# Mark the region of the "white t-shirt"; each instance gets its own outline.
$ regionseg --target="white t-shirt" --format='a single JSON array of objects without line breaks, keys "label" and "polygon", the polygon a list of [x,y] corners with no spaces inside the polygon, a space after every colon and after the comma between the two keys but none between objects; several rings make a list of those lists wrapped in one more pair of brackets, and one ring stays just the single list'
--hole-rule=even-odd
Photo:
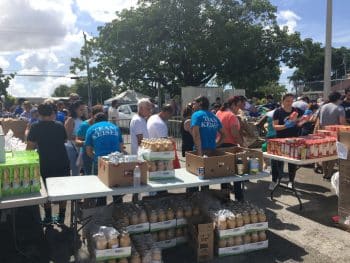
[{"label": "white t-shirt", "polygon": [[119,114],[117,109],[112,107],[112,106],[108,108],[108,120],[111,121],[118,121],[119,119]]},{"label": "white t-shirt", "polygon": [[308,105],[305,101],[301,100],[300,100],[293,102],[292,107],[297,108],[303,111],[306,111],[308,109]]},{"label": "white t-shirt", "polygon": [[116,108],[110,107],[109,106],[108,113],[108,120],[111,121],[117,121],[119,120],[119,116],[118,111]]},{"label": "white t-shirt", "polygon": [[154,114],[148,119],[147,123],[147,127],[148,133],[150,138],[157,138],[168,137],[168,128],[166,123],[162,120],[158,114]]},{"label": "white t-shirt", "polygon": [[132,118],[130,124],[131,147],[131,154],[135,155],[138,151],[138,142],[136,134],[137,135],[142,134],[143,136],[143,138],[149,138],[146,119],[142,117],[137,114],[135,114]]}]

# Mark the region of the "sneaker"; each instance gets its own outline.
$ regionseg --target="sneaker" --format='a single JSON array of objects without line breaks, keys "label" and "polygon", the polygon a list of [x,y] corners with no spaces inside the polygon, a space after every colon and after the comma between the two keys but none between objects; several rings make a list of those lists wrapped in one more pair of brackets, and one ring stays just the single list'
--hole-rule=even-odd
[{"label": "sneaker", "polygon": [[293,183],[292,182],[288,182],[288,183],[287,187],[291,189],[293,188]]},{"label": "sneaker", "polygon": [[278,184],[279,183],[275,182],[272,181],[269,186],[269,190],[272,191],[275,189]]},{"label": "sneaker", "polygon": [[53,219],[54,223],[58,225],[64,225],[65,215],[56,215],[58,216],[54,216]]}]

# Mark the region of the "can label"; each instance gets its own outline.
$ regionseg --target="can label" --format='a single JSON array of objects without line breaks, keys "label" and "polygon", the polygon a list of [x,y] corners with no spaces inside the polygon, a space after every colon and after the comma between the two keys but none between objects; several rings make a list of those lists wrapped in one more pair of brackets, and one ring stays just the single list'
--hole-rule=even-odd
[{"label": "can label", "polygon": [[197,169],[197,173],[198,175],[201,179],[204,178],[205,171],[204,167],[198,167]]}]

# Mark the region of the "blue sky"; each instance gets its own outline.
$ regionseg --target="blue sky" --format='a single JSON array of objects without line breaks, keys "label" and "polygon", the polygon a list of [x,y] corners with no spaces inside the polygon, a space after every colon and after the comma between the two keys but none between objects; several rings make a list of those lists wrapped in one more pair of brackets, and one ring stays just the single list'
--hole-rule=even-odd
[{"label": "blue sky", "polygon": [[[0,66],[7,73],[16,71],[21,74],[56,75],[63,77],[16,77],[12,82],[9,91],[13,96],[49,96],[59,84],[72,84],[69,73],[70,58],[78,55],[83,42],[83,32],[87,32],[89,36],[97,34],[96,27],[112,20],[115,16],[113,12],[135,5],[138,0],[10,0],[0,0],[0,9],[2,14],[0,18]],[[290,31],[300,31],[302,38],[310,38],[323,43],[325,38],[326,0],[271,0],[272,4],[276,5],[278,9],[277,14],[279,25],[288,25]],[[348,27],[350,20],[349,12],[350,8],[350,0],[334,0],[333,5],[333,46],[339,47],[341,46],[350,47],[350,33]],[[294,70],[283,66],[280,82],[288,86],[288,77]]]}]

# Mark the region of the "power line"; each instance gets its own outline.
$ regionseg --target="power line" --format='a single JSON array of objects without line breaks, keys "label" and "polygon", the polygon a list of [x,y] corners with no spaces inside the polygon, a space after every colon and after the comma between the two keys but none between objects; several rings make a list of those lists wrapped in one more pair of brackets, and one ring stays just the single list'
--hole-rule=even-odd
[{"label": "power line", "polygon": [[[87,76],[71,76],[63,75],[47,74],[15,74],[15,77],[51,77],[62,78],[60,77],[75,79],[84,78]],[[9,76],[13,74],[7,73],[5,73],[1,75]]]}]

